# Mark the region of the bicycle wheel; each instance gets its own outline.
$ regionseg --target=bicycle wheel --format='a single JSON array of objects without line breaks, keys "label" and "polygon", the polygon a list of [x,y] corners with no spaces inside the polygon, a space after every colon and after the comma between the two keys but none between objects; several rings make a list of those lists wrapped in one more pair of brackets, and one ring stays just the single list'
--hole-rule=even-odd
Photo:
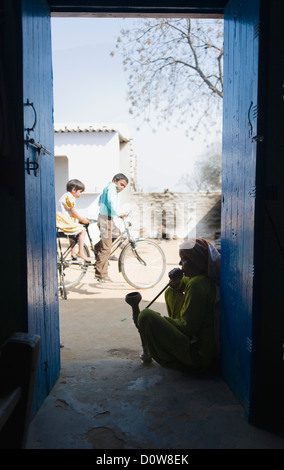
[{"label": "bicycle wheel", "polygon": [[130,243],[122,250],[120,261],[120,266],[123,277],[129,284],[136,288],[149,288],[157,284],[163,276],[166,268],[166,259],[163,250],[158,244],[151,240],[146,240],[136,240],[134,248]]},{"label": "bicycle wheel", "polygon": [[[77,284],[83,277],[86,273],[89,265],[83,259],[79,258],[76,260],[72,260],[71,254],[71,250],[67,248],[70,248],[69,238],[59,236],[57,239],[57,254],[58,276],[58,287],[61,291],[65,288],[69,288]],[[90,257],[90,253],[88,247],[84,244],[84,252],[87,257]],[[61,246],[61,250],[59,246],[59,242]]]}]

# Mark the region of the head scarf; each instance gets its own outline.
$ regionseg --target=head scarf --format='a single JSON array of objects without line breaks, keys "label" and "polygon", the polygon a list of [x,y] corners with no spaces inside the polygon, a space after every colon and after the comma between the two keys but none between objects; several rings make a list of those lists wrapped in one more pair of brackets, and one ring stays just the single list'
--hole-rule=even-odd
[{"label": "head scarf", "polygon": [[211,279],[217,283],[219,282],[220,274],[220,254],[216,248],[212,244],[206,240],[201,238],[195,239],[189,239],[182,243],[179,248],[194,266],[199,270],[200,274],[206,274]]}]

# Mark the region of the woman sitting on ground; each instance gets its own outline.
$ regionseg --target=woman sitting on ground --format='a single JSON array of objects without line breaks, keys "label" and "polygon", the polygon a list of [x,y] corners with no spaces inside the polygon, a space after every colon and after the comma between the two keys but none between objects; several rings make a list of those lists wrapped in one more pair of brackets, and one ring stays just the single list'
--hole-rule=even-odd
[{"label": "woman sitting on ground", "polygon": [[148,308],[141,311],[138,317],[139,332],[150,356],[162,366],[182,370],[207,370],[216,361],[218,350],[214,328],[214,306],[216,299],[216,284],[219,280],[220,266],[220,255],[216,248],[204,239],[198,239],[185,241],[179,248],[181,270],[176,268],[169,272],[169,276],[172,280],[170,285],[165,292],[165,299],[169,317],[162,316],[158,313]]}]

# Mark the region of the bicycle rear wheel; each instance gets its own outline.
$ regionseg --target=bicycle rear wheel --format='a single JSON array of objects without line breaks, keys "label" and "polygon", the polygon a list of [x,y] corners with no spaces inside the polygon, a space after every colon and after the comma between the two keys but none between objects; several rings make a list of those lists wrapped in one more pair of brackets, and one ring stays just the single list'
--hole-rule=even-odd
[{"label": "bicycle rear wheel", "polygon": [[136,288],[150,288],[157,284],[163,276],[166,268],[166,259],[163,250],[158,244],[151,240],[140,239],[135,241],[135,248],[130,243],[122,250],[120,261],[121,271],[124,278],[130,285]]},{"label": "bicycle rear wheel", "polygon": [[[58,286],[59,290],[66,289],[78,284],[83,277],[86,273],[89,265],[83,259],[79,258],[72,260],[71,254],[71,250],[67,248],[70,248],[69,238],[65,236],[58,236],[57,239],[57,254],[58,276]],[[90,253],[88,247],[84,244],[84,252],[87,257],[90,257]],[[59,242],[61,246],[61,250],[59,246]]]}]

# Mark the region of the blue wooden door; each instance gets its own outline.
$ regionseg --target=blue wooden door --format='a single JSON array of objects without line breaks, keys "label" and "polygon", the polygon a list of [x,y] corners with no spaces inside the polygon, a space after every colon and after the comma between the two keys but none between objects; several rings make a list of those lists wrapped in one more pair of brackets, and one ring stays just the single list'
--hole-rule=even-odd
[{"label": "blue wooden door", "polygon": [[50,14],[43,0],[22,0],[23,73],[23,99],[25,155],[25,189],[27,276],[27,300],[28,304],[27,325],[28,332],[41,335],[41,348],[34,406],[36,410],[49,392],[58,376],[60,368],[60,356],[56,253],[55,207],[53,117],[52,64]]},{"label": "blue wooden door", "polygon": [[224,78],[223,147],[222,230],[222,242],[221,246],[222,258],[221,277],[222,317],[222,362],[224,378],[244,406],[248,419],[250,415],[250,399],[253,374],[252,354],[254,345],[253,330],[254,300],[254,279],[255,253],[254,249],[255,235],[255,205],[257,192],[256,177],[257,149],[258,82],[259,26],[259,0],[252,0],[245,2],[238,0],[231,0],[225,10],[224,35]]}]

